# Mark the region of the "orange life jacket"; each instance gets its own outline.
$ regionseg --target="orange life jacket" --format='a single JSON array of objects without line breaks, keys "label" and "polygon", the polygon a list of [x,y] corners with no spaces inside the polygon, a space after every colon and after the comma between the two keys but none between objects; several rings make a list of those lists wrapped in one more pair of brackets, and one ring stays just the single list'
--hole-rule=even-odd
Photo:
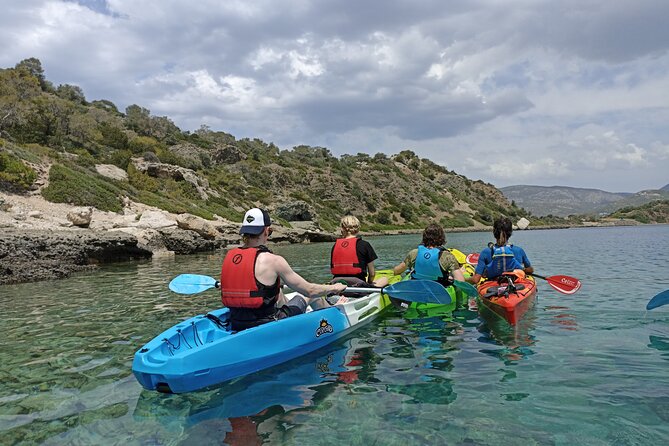
[{"label": "orange life jacket", "polygon": [[336,276],[355,276],[361,274],[363,270],[362,265],[358,257],[356,248],[359,237],[354,238],[343,238],[337,239],[331,253],[331,273]]},{"label": "orange life jacket", "polygon": [[268,286],[261,283],[255,278],[255,264],[258,255],[263,252],[271,252],[267,247],[261,246],[257,248],[236,248],[229,251],[222,264],[220,284],[223,305],[232,308],[249,308],[274,307],[280,291],[280,280],[278,277],[275,284]]}]

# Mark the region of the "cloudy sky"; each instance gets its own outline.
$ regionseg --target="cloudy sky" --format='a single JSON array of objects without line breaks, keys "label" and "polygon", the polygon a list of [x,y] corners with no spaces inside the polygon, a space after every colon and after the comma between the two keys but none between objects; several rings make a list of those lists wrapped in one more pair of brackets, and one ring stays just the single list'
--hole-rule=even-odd
[{"label": "cloudy sky", "polygon": [[468,0],[374,0],[354,2],[327,0],[78,0],[0,0],[0,67],[11,67],[28,56],[40,58],[49,81],[81,85],[88,100],[110,99],[122,110],[134,103],[150,109],[153,115],[168,116],[184,130],[197,130],[202,124],[243,137],[256,137],[285,149],[301,144],[327,147],[336,155],[359,152],[392,154],[408,148],[472,179],[481,179],[499,187],[516,184],[559,185],[629,192],[662,187],[669,182],[669,0]]}]

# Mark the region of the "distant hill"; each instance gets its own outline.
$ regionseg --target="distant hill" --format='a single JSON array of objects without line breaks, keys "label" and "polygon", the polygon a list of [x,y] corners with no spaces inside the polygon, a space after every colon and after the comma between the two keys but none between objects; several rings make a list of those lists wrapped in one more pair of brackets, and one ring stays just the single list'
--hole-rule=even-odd
[{"label": "distant hill", "polygon": [[504,195],[518,206],[523,208],[538,216],[554,215],[564,217],[571,215],[590,215],[604,213],[610,213],[625,207],[637,207],[656,200],[669,199],[669,184],[660,190],[647,190],[635,193],[614,193],[596,189],[577,188],[561,186],[553,186],[549,187],[525,185],[517,185],[505,187],[500,189]]}]

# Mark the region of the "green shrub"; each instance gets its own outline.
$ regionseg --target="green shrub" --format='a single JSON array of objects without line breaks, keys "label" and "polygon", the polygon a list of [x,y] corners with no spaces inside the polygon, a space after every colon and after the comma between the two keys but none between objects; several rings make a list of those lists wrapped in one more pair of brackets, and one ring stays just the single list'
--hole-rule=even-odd
[{"label": "green shrub", "polygon": [[137,189],[141,191],[158,192],[160,189],[160,185],[159,181],[152,177],[144,173],[137,170],[133,164],[129,164],[127,168],[128,175],[128,179],[131,185]]},{"label": "green shrub", "polygon": [[49,184],[42,192],[43,197],[51,202],[66,203],[82,206],[92,206],[101,210],[118,212],[122,209],[121,190],[98,175],[78,169],[72,169],[62,165],[54,164],[49,171]]},{"label": "green shrub", "polygon": [[30,167],[26,165],[18,158],[7,152],[0,152],[0,189],[24,191],[28,189],[33,183],[37,177],[36,172]]}]

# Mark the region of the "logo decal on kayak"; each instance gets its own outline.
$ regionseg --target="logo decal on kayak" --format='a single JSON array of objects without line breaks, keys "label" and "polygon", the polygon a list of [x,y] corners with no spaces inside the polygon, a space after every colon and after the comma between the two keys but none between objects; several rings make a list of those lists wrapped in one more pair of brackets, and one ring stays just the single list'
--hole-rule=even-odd
[{"label": "logo decal on kayak", "polygon": [[319,337],[324,334],[329,333],[333,333],[334,330],[332,325],[328,323],[327,319],[322,319],[320,322],[318,329],[316,331],[316,337]]}]

